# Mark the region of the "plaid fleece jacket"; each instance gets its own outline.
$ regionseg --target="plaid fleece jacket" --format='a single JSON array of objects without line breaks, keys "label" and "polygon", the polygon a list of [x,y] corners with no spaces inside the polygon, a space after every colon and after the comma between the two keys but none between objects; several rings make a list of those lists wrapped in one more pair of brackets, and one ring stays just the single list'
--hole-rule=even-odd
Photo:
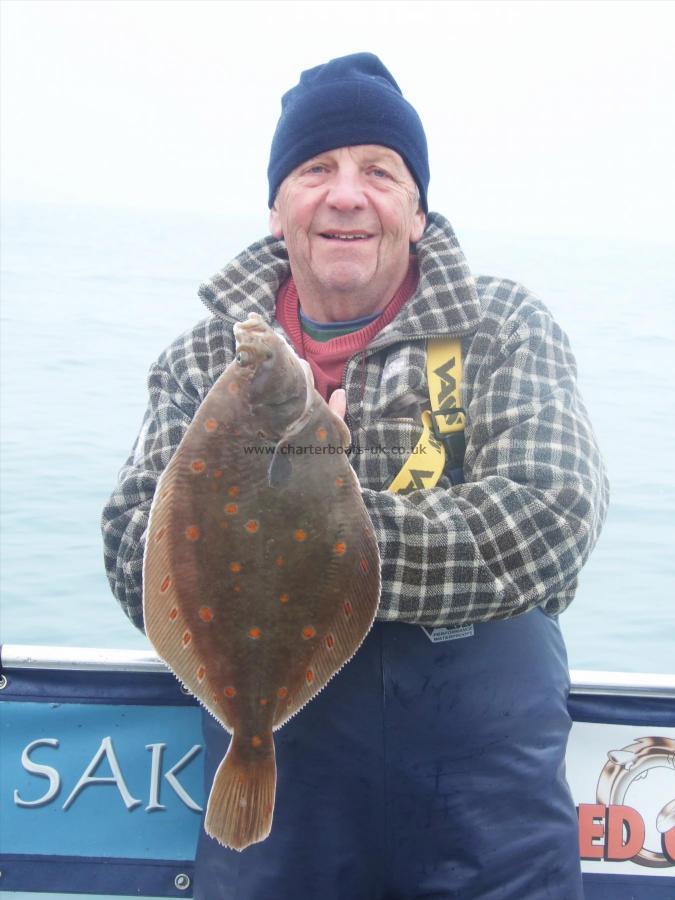
[{"label": "plaid fleece jacket", "polygon": [[[355,450],[351,457],[377,537],[382,561],[382,598],[377,618],[429,625],[454,625],[513,616],[540,605],[550,616],[562,612],[573,599],[580,570],[597,540],[606,512],[609,491],[603,464],[576,382],[576,366],[567,338],[543,304],[517,282],[472,276],[449,222],[433,212],[417,249],[420,274],[418,289],[395,319],[378,333],[366,351],[353,357],[346,366],[347,419]],[[200,288],[199,295],[212,314],[174,342],[150,368],[149,403],[139,435],[103,514],[105,561],[113,592],[134,624],[142,629],[142,560],[150,507],[157,482],[204,397],[234,356],[233,324],[255,310],[282,331],[274,318],[276,292],[291,272],[284,243],[269,237],[251,246]],[[444,475],[435,488],[396,494],[385,491],[421,433],[419,415],[427,400],[425,339],[445,335],[462,337],[464,369],[460,395],[467,413],[465,483],[454,487]]]}]

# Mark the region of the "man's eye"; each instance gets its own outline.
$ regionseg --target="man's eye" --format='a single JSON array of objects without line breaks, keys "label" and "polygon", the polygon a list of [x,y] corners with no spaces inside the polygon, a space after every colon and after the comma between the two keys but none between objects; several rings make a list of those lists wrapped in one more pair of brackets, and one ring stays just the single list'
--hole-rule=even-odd
[{"label": "man's eye", "polygon": [[306,169],[306,174],[321,174],[326,171],[327,167],[323,164],[314,164]]},{"label": "man's eye", "polygon": [[390,177],[388,172],[385,170],[377,167],[373,167],[369,172],[377,178],[385,179]]}]

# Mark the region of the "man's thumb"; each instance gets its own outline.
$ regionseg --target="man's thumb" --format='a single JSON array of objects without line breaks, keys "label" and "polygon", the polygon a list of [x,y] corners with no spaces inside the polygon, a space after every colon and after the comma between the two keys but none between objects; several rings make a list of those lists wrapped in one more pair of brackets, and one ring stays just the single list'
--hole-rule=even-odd
[{"label": "man's thumb", "polygon": [[328,405],[332,412],[344,419],[346,412],[346,394],[344,389],[338,387],[331,395],[328,401]]}]

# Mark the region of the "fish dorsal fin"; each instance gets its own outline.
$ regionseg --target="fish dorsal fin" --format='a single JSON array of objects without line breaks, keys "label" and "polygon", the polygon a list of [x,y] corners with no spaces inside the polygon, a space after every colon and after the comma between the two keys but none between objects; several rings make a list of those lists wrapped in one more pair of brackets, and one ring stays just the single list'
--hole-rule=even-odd
[{"label": "fish dorsal fin", "polygon": [[226,715],[223,704],[216,698],[205,695],[203,665],[191,636],[190,627],[184,616],[178,592],[178,580],[175,575],[175,561],[173,523],[174,519],[173,498],[180,490],[186,464],[180,447],[158,481],[147,530],[143,564],[143,603],[145,631],[154,648],[181,682],[230,733],[234,729]]}]

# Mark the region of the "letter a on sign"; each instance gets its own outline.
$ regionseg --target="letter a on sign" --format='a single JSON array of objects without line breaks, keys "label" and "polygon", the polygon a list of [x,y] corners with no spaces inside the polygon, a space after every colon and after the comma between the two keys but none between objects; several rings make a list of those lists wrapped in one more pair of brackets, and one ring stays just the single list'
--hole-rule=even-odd
[{"label": "letter a on sign", "polygon": [[[64,811],[68,809],[82,790],[86,787],[99,784],[115,784],[128,810],[140,805],[141,801],[132,797],[124,779],[112,744],[111,737],[107,736],[103,738],[97,751],[63,806]],[[94,776],[93,773],[103,758],[106,757],[112,774],[111,776]]]}]

